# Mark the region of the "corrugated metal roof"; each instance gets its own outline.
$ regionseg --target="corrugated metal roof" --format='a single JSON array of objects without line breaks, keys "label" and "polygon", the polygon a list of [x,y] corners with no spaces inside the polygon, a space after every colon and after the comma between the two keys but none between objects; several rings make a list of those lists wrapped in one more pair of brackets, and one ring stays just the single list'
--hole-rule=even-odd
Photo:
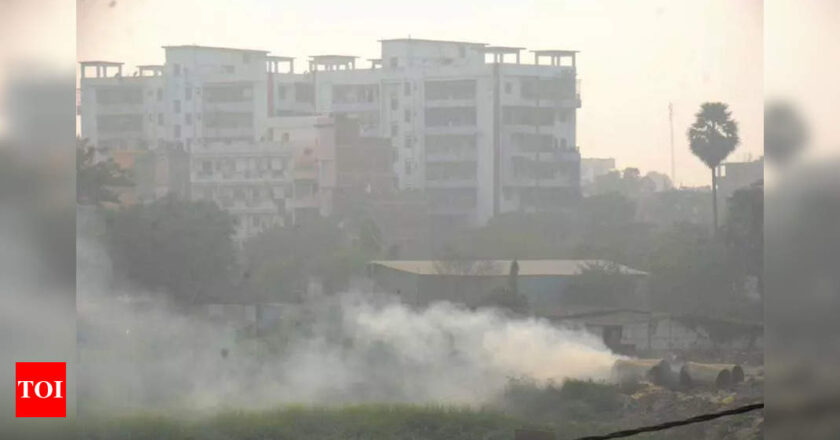
[{"label": "corrugated metal roof", "polygon": [[[451,275],[474,276],[505,276],[509,274],[511,264],[513,260],[479,260],[457,261],[427,260],[379,260],[370,262],[371,265],[377,265],[404,272],[422,275]],[[567,276],[576,275],[588,265],[601,265],[614,264],[604,260],[517,260],[519,267],[519,276]],[[622,265],[615,265],[624,273],[630,275],[647,275],[647,273]]]}]

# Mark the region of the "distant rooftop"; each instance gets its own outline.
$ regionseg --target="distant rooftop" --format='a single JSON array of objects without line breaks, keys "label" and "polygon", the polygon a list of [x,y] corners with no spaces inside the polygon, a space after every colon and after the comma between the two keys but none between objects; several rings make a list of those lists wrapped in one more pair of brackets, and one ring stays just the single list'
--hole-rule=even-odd
[{"label": "distant rooftop", "polygon": [[532,50],[533,53],[539,55],[558,55],[562,56],[573,55],[580,52],[576,50]]},{"label": "distant rooftop", "polygon": [[80,61],[79,63],[83,65],[96,65],[117,66],[121,66],[125,64],[122,62],[107,61],[97,60],[90,60],[88,61]]},{"label": "distant rooftop", "polygon": [[199,45],[168,45],[166,46],[161,46],[165,49],[191,49],[214,50],[222,50],[229,51],[246,52],[266,54],[270,51],[251,49],[234,48],[226,47],[203,46]]},{"label": "distant rooftop", "polygon": [[342,63],[352,61],[358,58],[357,56],[343,55],[328,54],[326,55],[319,55],[309,56],[314,61],[326,63],[333,62],[340,62]]},{"label": "distant rooftop", "polygon": [[482,50],[487,53],[517,53],[526,49],[522,47],[498,46],[485,46]]},{"label": "distant rooftop", "polygon": [[[478,260],[456,261],[424,260],[379,260],[370,262],[370,264],[419,275],[453,275],[476,276],[508,276],[513,260]],[[603,260],[517,260],[519,267],[519,276],[571,276],[580,274],[585,267],[592,264],[598,265],[611,264],[607,261]],[[628,275],[647,275],[647,273],[621,265],[616,265],[621,272]]]},{"label": "distant rooftop", "polygon": [[481,43],[461,41],[439,40],[427,39],[405,38],[397,38],[393,39],[383,39],[378,41],[383,42],[410,42],[433,43],[441,43],[460,44],[478,46],[487,46],[487,43]]},{"label": "distant rooftop", "polygon": [[326,70],[330,71],[339,70],[355,69],[355,60],[360,57],[355,56],[330,54],[320,55],[310,56],[309,63],[311,70],[318,70],[318,67],[322,67]]}]

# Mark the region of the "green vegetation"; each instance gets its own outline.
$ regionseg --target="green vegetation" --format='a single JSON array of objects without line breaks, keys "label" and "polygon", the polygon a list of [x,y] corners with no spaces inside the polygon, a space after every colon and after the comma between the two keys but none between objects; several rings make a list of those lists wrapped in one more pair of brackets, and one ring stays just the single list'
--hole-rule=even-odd
[{"label": "green vegetation", "polygon": [[331,293],[346,288],[352,275],[363,275],[366,262],[379,256],[381,249],[381,234],[373,221],[341,222],[321,218],[288,228],[278,227],[266,231],[247,241],[244,246],[244,260],[245,272],[248,276],[248,287],[261,297],[276,300],[295,300],[299,298],[299,293],[305,291],[310,277],[319,277],[323,282],[325,291]]},{"label": "green vegetation", "polygon": [[170,195],[146,205],[127,206],[108,214],[108,242],[116,271],[138,285],[153,292],[164,291],[178,304],[192,304],[199,300],[224,294],[231,282],[235,259],[235,250],[231,237],[233,226],[232,218],[212,202],[200,201],[184,201]]},{"label": "green vegetation", "polygon": [[[517,429],[556,431],[558,440],[605,433],[635,425],[636,420],[627,416],[629,398],[617,386],[598,382],[570,380],[561,384],[540,385],[528,380],[512,380],[505,392],[495,404],[482,408],[424,405],[389,405],[383,404],[334,407],[289,406],[268,410],[225,410],[213,415],[183,415],[175,416],[150,413],[119,417],[101,417],[77,420],[76,437],[88,440],[158,440],[204,439],[227,440],[275,439],[280,440],[334,440],[357,439],[388,440],[472,440],[479,439],[512,440]],[[645,439],[674,438],[662,434],[639,436]]]},{"label": "green vegetation", "polygon": [[501,406],[507,412],[517,417],[535,422],[549,424],[555,423],[594,422],[617,418],[623,406],[623,397],[616,385],[591,381],[567,380],[560,385],[550,383],[543,386],[527,379],[516,379],[509,383],[501,400]]},{"label": "green vegetation", "polygon": [[119,203],[119,197],[113,188],[122,187],[131,187],[133,183],[126,171],[122,169],[111,159],[94,163],[95,150],[93,146],[89,145],[87,139],[77,139],[76,152],[76,184],[77,200],[78,204],[99,205],[106,203]]},{"label": "green vegetation", "polygon": [[439,440],[510,439],[515,428],[523,426],[521,422],[494,411],[447,407],[398,405],[364,405],[343,407],[289,407],[265,411],[227,411],[214,416],[191,419],[176,419],[154,415],[138,416],[83,422],[83,437],[90,440],[201,439],[226,440],[262,439],[295,440],[396,439]]}]

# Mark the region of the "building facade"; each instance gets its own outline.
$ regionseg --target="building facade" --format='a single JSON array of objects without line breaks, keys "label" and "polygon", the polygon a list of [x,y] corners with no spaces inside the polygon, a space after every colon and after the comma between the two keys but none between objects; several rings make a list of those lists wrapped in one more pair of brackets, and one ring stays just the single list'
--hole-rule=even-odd
[{"label": "building facade", "polygon": [[298,215],[305,217],[313,210],[323,215],[329,214],[330,198],[316,193],[320,190],[327,193],[332,181],[329,165],[334,136],[329,119],[312,115],[304,117],[276,117],[269,112],[268,83],[273,62],[265,51],[196,46],[165,46],[166,63],[161,65],[140,65],[132,75],[123,75],[122,63],[99,61],[81,62],[79,109],[81,136],[88,139],[101,155],[113,158],[142,157],[147,169],[157,169],[176,152],[185,152],[184,166],[164,179],[156,178],[160,173],[135,173],[136,188],[154,187],[154,191],[143,191],[142,202],[173,192],[193,200],[212,200],[232,215],[236,226],[236,238],[241,241],[273,226],[294,223]]},{"label": "building facade", "polygon": [[724,203],[736,190],[747,187],[764,179],[764,163],[763,156],[755,160],[739,162],[726,162],[720,165],[716,171],[718,175],[717,180],[719,201]]},{"label": "building facade", "polygon": [[360,121],[362,133],[391,139],[394,150],[394,169],[401,190],[423,190],[429,202],[430,214],[439,224],[481,224],[499,213],[521,210],[528,211],[551,209],[579,196],[580,155],[576,144],[576,111],[581,105],[576,70],[576,51],[533,51],[534,63],[522,63],[523,48],[490,46],[480,43],[410,39],[381,40],[381,58],[369,60],[370,66],[357,66],[358,57],[339,55],[322,55],[310,57],[308,73],[296,74],[290,69],[272,74],[271,99],[273,112],[278,115],[305,113],[308,101],[312,112],[339,115],[352,115]]},{"label": "building facade", "polygon": [[615,158],[581,158],[581,183],[585,185],[594,183],[595,179],[608,173],[615,170]]},{"label": "building facade", "polygon": [[[381,57],[369,61],[371,66],[356,66],[357,57],[341,55],[312,56],[306,73],[295,73],[293,58],[269,55],[266,51],[194,46],[165,46],[165,64],[140,66],[131,76],[122,74],[123,63],[96,61],[81,62],[80,122],[82,135],[102,151],[181,147],[190,154],[190,191],[207,197],[208,177],[222,158],[241,161],[242,165],[222,165],[223,175],[231,175],[229,168],[272,178],[251,177],[274,190],[281,185],[292,202],[274,214],[284,219],[289,208],[329,215],[335,180],[335,136],[310,143],[316,146],[296,150],[289,141],[329,134],[315,115],[355,119],[361,136],[385,138],[392,149],[392,170],[399,190],[422,190],[435,225],[478,225],[503,212],[551,210],[580,195],[580,157],[576,140],[576,112],[581,104],[576,69],[576,51],[557,50],[533,51],[533,63],[521,62],[524,48],[491,46],[481,43],[411,39],[381,40]],[[302,117],[310,117],[309,134],[285,138],[283,124],[300,124]],[[291,166],[284,185],[279,184],[275,166]],[[313,166],[318,168],[318,185],[313,184]],[[268,215],[261,209],[246,215]]]}]

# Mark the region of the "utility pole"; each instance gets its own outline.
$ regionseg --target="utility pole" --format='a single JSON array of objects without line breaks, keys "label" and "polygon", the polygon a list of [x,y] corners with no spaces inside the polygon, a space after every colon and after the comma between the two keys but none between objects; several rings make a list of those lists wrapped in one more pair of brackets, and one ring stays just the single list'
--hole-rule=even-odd
[{"label": "utility pole", "polygon": [[675,188],[677,184],[676,180],[675,165],[674,135],[673,128],[673,106],[670,101],[668,106],[669,114],[670,136],[671,162],[671,178],[672,184]]}]

